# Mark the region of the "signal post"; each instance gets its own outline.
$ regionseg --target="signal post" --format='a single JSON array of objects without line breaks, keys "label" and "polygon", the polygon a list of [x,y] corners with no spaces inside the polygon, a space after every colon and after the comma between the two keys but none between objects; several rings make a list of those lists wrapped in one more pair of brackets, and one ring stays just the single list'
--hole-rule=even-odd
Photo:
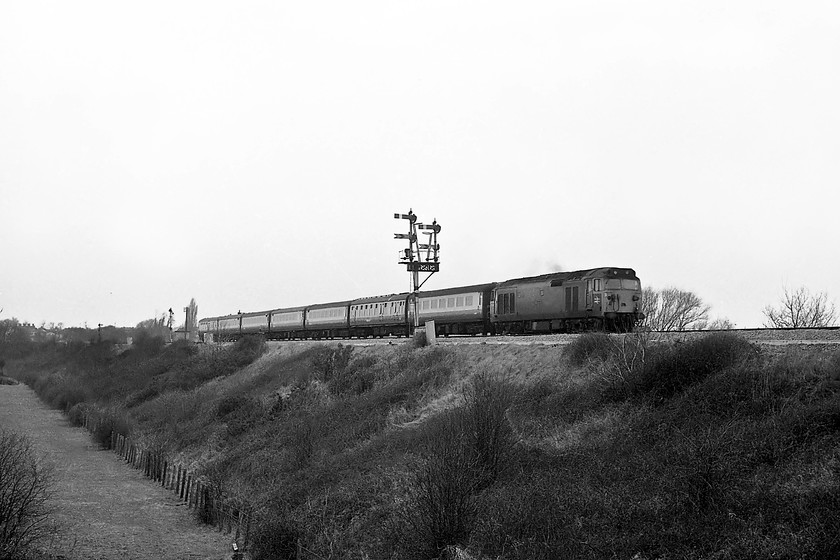
[{"label": "signal post", "polygon": [[[442,227],[434,220],[430,225],[417,223],[417,217],[410,208],[407,214],[394,213],[394,219],[406,219],[409,223],[408,233],[394,233],[394,239],[408,239],[408,248],[401,251],[399,264],[404,264],[412,276],[412,295],[414,310],[414,328],[419,327],[419,315],[417,305],[418,291],[433,274],[439,271],[439,251],[440,247],[437,241],[437,236]],[[427,243],[419,243],[418,236],[418,231],[427,236]],[[419,278],[421,273],[430,273],[421,283]]]}]

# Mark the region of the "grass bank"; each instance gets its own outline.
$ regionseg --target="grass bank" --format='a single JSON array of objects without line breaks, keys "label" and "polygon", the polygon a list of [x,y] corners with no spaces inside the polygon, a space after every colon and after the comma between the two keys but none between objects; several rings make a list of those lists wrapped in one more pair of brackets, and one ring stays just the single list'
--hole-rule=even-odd
[{"label": "grass bank", "polygon": [[8,365],[6,372],[34,387],[46,400],[70,412],[91,406],[108,414],[114,428],[190,464],[227,495],[254,506],[261,519],[251,551],[255,558],[432,558],[449,555],[494,559],[585,558],[827,558],[840,556],[840,397],[831,379],[840,372],[840,352],[827,348],[790,347],[784,350],[764,351],[733,334],[719,333],[686,343],[660,343],[645,335],[586,335],[567,347],[486,345],[414,348],[407,345],[356,347],[338,344],[268,344],[253,338],[218,349],[142,340],[126,353],[94,345],[69,349],[52,348]]}]

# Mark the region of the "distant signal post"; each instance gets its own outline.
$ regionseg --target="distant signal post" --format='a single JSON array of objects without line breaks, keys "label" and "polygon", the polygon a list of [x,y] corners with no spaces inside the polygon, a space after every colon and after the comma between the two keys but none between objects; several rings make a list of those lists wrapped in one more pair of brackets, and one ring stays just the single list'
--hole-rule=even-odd
[{"label": "distant signal post", "polygon": [[[408,248],[401,251],[399,264],[404,264],[412,276],[412,291],[414,310],[414,326],[419,327],[419,316],[417,306],[417,293],[422,286],[435,272],[439,272],[439,245],[437,241],[437,236],[440,231],[441,227],[434,219],[431,225],[417,223],[417,217],[410,208],[407,214],[394,213],[394,218],[407,220],[409,224],[408,233],[394,233],[394,239],[408,239]],[[419,243],[418,232],[427,236],[426,243]],[[430,274],[421,282],[418,280],[421,272]]]}]

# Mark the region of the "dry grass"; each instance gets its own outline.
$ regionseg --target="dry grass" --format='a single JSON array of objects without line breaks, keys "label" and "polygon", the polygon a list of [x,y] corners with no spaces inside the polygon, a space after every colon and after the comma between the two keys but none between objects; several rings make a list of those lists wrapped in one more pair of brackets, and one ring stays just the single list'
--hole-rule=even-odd
[{"label": "dry grass", "polygon": [[[411,348],[411,344],[346,348],[334,343],[269,343],[264,355],[230,375],[205,375],[205,368],[221,350],[205,350],[160,374],[172,382],[125,411],[155,445],[167,445],[181,457],[204,467],[228,491],[252,502],[282,534],[292,535],[315,556],[387,558],[398,547],[408,557],[457,548],[480,558],[554,558],[560,549],[570,558],[634,557],[735,558],[751,547],[783,557],[798,547],[814,555],[836,549],[819,543],[840,520],[830,509],[838,498],[836,445],[840,443],[840,412],[830,381],[840,373],[840,353],[827,349],[756,355],[754,347],[727,336],[663,345],[630,337],[596,336],[579,347],[480,345]],[[481,449],[494,446],[496,427],[508,434],[502,470]],[[408,535],[393,528],[407,513],[424,513],[430,522]],[[444,501],[435,491],[463,489],[463,518],[456,523],[460,505]],[[477,383],[484,381],[498,398],[478,407]],[[184,388],[173,381],[179,370],[204,382]],[[443,509],[452,527],[431,524],[435,506]],[[44,380],[67,386],[70,371]]]}]

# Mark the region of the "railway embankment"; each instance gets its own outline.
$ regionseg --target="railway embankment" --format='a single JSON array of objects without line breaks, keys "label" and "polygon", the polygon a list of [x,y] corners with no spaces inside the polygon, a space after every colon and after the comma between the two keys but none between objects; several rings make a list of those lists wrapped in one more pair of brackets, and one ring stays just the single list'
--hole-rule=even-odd
[{"label": "railway embankment", "polygon": [[[11,364],[8,373],[34,387],[45,400],[67,411],[70,420],[97,417],[95,435],[103,446],[125,450],[128,439],[156,465],[178,465],[201,485],[200,503],[228,504],[226,511],[248,512],[247,547],[254,558],[423,558],[459,555],[463,558],[695,558],[834,557],[840,552],[840,349],[831,344],[767,345],[741,333],[691,333],[683,337],[582,335],[557,343],[525,344],[488,341],[417,348],[402,340],[383,344],[267,343],[252,338],[221,347],[162,346],[146,340],[121,355],[94,346],[50,350]],[[194,507],[199,520],[212,522],[213,509]]]}]

